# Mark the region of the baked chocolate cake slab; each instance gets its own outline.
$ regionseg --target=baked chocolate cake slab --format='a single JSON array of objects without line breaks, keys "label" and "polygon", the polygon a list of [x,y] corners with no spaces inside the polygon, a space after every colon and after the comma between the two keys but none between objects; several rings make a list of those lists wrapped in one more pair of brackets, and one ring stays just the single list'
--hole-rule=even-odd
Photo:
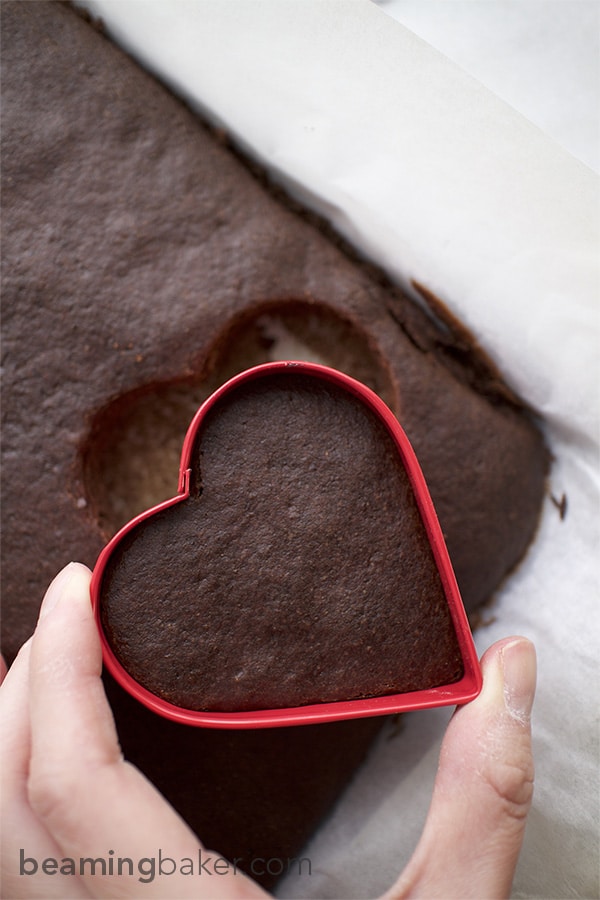
[{"label": "baked chocolate cake slab", "polygon": [[[483,602],[521,557],[535,529],[548,458],[539,433],[475,353],[466,351],[462,334],[453,350],[453,334],[331,244],[315,227],[277,202],[239,161],[211,135],[183,105],[69,8],[57,3],[3,3],[3,284],[5,375],[4,404],[4,597],[20,599],[6,604],[3,625],[9,655],[29,634],[40,596],[59,563],[77,554],[91,565],[110,532],[100,530],[96,516],[103,475],[101,454],[119,437],[110,421],[122,428],[144,398],[156,397],[155,446],[175,432],[177,445],[191,415],[188,407],[176,423],[163,399],[176,385],[183,391],[230,377],[220,367],[235,365],[227,351],[231,341],[256,328],[262,316],[295,324],[311,316],[324,325],[320,349],[328,356],[332,320],[343,324],[367,359],[358,377],[383,394],[400,418],[418,456],[440,518],[466,607],[471,609]],[[37,528],[39,496],[52,498],[48,528]],[[25,549],[38,563],[23,580],[18,560]],[[144,501],[122,521],[149,505]]]},{"label": "baked chocolate cake slab", "polygon": [[[287,329],[299,340],[316,335],[321,360],[356,375],[386,396],[413,444],[431,491],[465,603],[470,610],[487,599],[522,556],[533,535],[544,490],[547,456],[539,430],[471,344],[422,310],[274,195],[171,94],[63,3],[2,3],[2,256],[4,339],[2,530],[3,649],[9,660],[32,631],[43,592],[60,566],[75,557],[91,566],[112,530],[151,503],[135,487],[159,468],[148,448],[168,448],[175,434],[177,446],[201,395],[238,370],[272,357],[274,333]],[[111,688],[111,699],[125,754],[152,776],[209,844],[231,853],[237,842],[259,845],[263,855],[279,855],[301,845],[365,753],[376,729],[375,720],[313,732],[317,756],[335,752],[335,763],[318,773],[308,771],[315,761],[295,731],[270,743],[266,732],[254,759],[254,776],[227,794],[231,761],[246,754],[244,739],[231,739],[232,754],[226,761],[217,737],[168,729],[141,711],[133,729],[130,700]],[[107,496],[119,495],[114,449],[124,443],[123,456],[136,462],[124,482],[133,499],[119,522],[102,514]],[[282,819],[255,816],[254,810],[267,808]],[[173,494],[174,487],[165,486],[155,503]]]}]

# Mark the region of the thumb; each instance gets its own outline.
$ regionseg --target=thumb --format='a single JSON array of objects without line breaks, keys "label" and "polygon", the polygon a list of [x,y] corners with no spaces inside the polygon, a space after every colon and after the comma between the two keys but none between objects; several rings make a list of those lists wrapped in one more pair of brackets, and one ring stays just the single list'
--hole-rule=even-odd
[{"label": "thumb", "polygon": [[422,838],[403,875],[386,896],[387,900],[408,896],[417,896],[487,900],[509,896],[533,794],[533,764],[531,748],[530,715],[535,691],[536,659],[534,645],[524,638],[506,638],[493,645],[482,658],[484,685],[479,698],[457,711],[450,723],[442,745],[433,797]]}]

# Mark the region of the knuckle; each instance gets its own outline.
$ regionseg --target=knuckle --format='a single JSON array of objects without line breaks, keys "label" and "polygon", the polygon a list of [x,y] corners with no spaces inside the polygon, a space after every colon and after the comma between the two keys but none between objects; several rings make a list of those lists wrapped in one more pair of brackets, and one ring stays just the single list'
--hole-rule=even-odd
[{"label": "knuckle", "polygon": [[76,780],[71,773],[65,771],[53,772],[46,768],[42,768],[33,771],[30,775],[27,786],[29,803],[34,812],[43,820],[50,823],[62,823],[67,824],[73,814],[74,801],[77,791]]},{"label": "knuckle", "polygon": [[485,781],[499,803],[501,811],[507,818],[520,822],[525,820],[531,807],[534,785],[534,774],[533,761],[530,754],[524,754],[522,758],[509,761],[496,761],[493,766],[487,767],[484,775]]}]

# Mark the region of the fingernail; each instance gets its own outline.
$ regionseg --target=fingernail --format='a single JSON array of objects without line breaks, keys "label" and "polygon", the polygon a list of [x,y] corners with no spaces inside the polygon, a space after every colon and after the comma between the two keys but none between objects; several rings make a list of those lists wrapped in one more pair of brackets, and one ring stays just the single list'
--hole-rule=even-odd
[{"label": "fingernail", "polygon": [[534,645],[526,639],[522,638],[509,643],[502,648],[501,654],[504,678],[504,699],[506,708],[512,716],[526,725],[529,721],[534,699],[536,683],[536,655]]},{"label": "fingernail", "polygon": [[40,609],[39,618],[40,620],[47,616],[53,609],[55,609],[64,593],[66,587],[73,576],[76,567],[76,563],[71,562],[64,568],[58,574],[51,583],[45,595]]}]

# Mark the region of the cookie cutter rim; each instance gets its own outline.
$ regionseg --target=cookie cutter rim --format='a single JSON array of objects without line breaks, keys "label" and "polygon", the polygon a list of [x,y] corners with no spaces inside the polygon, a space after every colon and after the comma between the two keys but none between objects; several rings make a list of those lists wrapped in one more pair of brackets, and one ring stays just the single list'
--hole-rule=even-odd
[{"label": "cookie cutter rim", "polygon": [[[100,553],[93,571],[90,589],[92,605],[101,641],[104,665],[118,684],[135,699],[154,712],[175,722],[200,727],[227,729],[250,729],[325,723],[354,718],[388,715],[428,708],[464,704],[478,697],[482,687],[481,669],[455,575],[429,491],[415,453],[400,423],[383,400],[368,387],[354,378],[327,366],[301,361],[286,360],[261,364],[239,373],[222,385],[199,407],[188,428],[182,448],[177,494],[137,515],[118,530]],[[463,676],[454,683],[422,690],[350,700],[329,701],[296,707],[229,712],[196,711],[178,706],[157,696],[134,679],[119,661],[106,638],[101,620],[101,584],[106,564],[123,537],[148,518],[187,499],[190,493],[191,455],[197,434],[206,415],[222,396],[240,384],[276,372],[285,372],[291,369],[341,386],[364,403],[385,426],[393,439],[410,482],[429,541],[451,615],[464,667]]]}]

